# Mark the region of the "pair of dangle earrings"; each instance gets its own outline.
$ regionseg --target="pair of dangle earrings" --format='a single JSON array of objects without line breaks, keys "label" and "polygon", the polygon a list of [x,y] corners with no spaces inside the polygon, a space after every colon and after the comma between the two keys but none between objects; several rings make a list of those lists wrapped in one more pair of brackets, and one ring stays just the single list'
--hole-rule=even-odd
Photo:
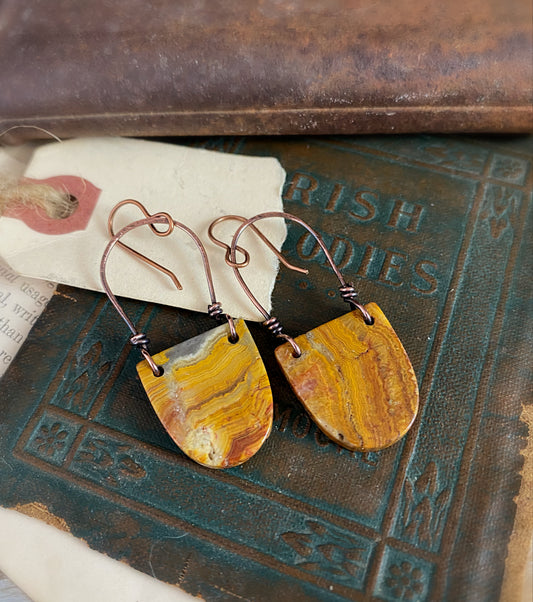
[{"label": "pair of dangle earrings", "polygon": [[[136,366],[141,381],[160,421],[178,446],[194,461],[212,468],[225,468],[241,464],[257,452],[270,433],[273,414],[272,396],[267,374],[256,346],[244,321],[234,320],[224,312],[216,298],[206,251],[196,234],[166,213],[148,214],[140,202],[129,200],[118,204],[109,217],[109,228],[112,238],[103,254],[101,265],[101,278],[105,292],[131,331],[130,343],[139,348],[145,360]],[[237,216],[222,216],[208,227],[211,240],[226,250],[226,262],[250,300],[265,319],[263,323],[274,336],[285,342],[275,350],[277,361],[295,393],[320,429],[331,439],[346,449],[365,452],[383,449],[397,442],[410,428],[418,411],[418,388],[414,372],[405,350],[384,314],[375,303],[360,305],[353,287],[346,282],[318,233],[298,217],[282,212],[268,212],[247,219]],[[170,271],[119,241],[127,232],[147,224],[157,236],[169,236],[176,226],[193,239],[201,254],[211,301],[207,312],[214,318],[227,323],[155,355],[150,354],[146,335],[139,333],[118,303],[107,282],[106,267],[109,254],[116,244],[170,276],[178,288],[182,287]],[[295,338],[284,333],[279,321],[260,304],[245,282],[240,271],[250,261],[247,251],[238,246],[239,237],[249,226],[287,266],[301,272],[308,272],[288,264],[254,224],[265,218],[283,218],[298,223],[315,237],[339,281],[341,297],[353,307],[352,311]],[[132,203],[141,209],[146,217],[130,224],[114,235],[112,227],[113,214],[125,203]],[[213,230],[218,222],[233,218],[242,222],[234,235],[230,246],[214,237]],[[237,262],[236,255],[238,251],[244,255],[244,261]],[[156,224],[164,224],[165,230],[157,230]]]}]

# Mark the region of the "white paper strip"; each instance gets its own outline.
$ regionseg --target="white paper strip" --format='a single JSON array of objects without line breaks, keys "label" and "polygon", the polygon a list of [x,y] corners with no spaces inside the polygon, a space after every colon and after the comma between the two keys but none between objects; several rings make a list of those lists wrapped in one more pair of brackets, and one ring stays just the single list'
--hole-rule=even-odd
[{"label": "white paper strip", "polygon": [[0,566],[7,576],[36,602],[119,602],[176,602],[201,601],[176,587],[159,581],[124,564],[90,549],[84,542],[37,519],[0,507]]}]

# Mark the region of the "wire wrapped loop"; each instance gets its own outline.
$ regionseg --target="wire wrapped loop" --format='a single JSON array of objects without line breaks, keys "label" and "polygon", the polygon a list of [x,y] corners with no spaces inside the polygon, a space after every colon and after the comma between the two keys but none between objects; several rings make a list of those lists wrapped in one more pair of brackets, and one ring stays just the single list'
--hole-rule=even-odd
[{"label": "wire wrapped loop", "polygon": [[149,365],[155,377],[159,377],[163,375],[164,371],[162,367],[157,365],[147,349],[140,348],[141,353]]},{"label": "wire wrapped loop", "polygon": [[142,333],[138,333],[131,336],[129,340],[132,345],[139,349],[141,353],[149,365],[154,375],[154,376],[158,377],[162,375],[164,371],[162,367],[157,365],[150,354],[148,348],[150,341],[146,334]]},{"label": "wire wrapped loop", "polygon": [[228,338],[229,342],[233,344],[238,342],[239,338],[235,326],[233,318],[229,314],[225,314],[223,310],[220,302],[216,301],[208,306],[208,315],[218,321],[219,321],[224,317],[228,323],[230,331]]},{"label": "wire wrapped loop", "polygon": [[272,316],[267,320],[263,322],[263,325],[269,329],[270,331],[274,336],[278,336],[282,331],[282,327],[280,323],[276,317]]},{"label": "wire wrapped loop", "polygon": [[[108,243],[103,253],[100,264],[100,276],[103,288],[110,301],[126,324],[132,334],[130,338],[131,344],[138,348],[150,366],[154,376],[161,376],[164,371],[162,367],[157,365],[148,351],[149,340],[144,333],[139,333],[111,290],[106,275],[106,268],[110,253],[117,244],[122,244],[120,239],[129,232],[137,228],[148,225],[156,235],[164,237],[170,235],[176,228],[188,234],[200,252],[206,277],[209,294],[211,301],[210,314],[216,316],[223,311],[216,299],[210,265],[205,248],[198,236],[187,226],[175,220],[166,211],[151,215],[142,204],[132,199],[128,199],[118,204],[112,211],[109,218],[108,225],[112,238]],[[126,204],[133,204],[141,210],[145,218],[131,223],[123,228],[117,233],[113,234],[113,218],[118,208]],[[170,277],[178,289],[182,288],[174,273],[133,249],[126,247],[131,253],[149,265],[161,271]],[[155,228],[155,224],[162,224],[165,229],[161,230]]]},{"label": "wire wrapped loop", "polygon": [[299,358],[302,354],[300,347],[298,345],[294,339],[288,335],[283,333],[279,333],[276,337],[283,339],[291,345],[293,349],[293,354],[292,354],[294,358]]},{"label": "wire wrapped loop", "polygon": [[220,302],[216,301],[215,302],[209,305],[208,308],[208,315],[213,318],[217,320],[219,320],[223,314],[224,313]]},{"label": "wire wrapped loop", "polygon": [[349,302],[354,301],[357,299],[358,295],[353,286],[349,284],[347,284],[344,286],[339,287],[339,290],[344,301]]},{"label": "wire wrapped loop", "polygon": [[291,345],[293,349],[293,355],[295,358],[300,357],[302,353],[300,348],[297,344],[292,337],[282,332],[282,327],[280,323],[276,317],[272,316],[267,320],[263,322],[263,325],[266,326],[275,337],[283,339]]},{"label": "wire wrapped loop", "polygon": [[129,340],[132,345],[138,348],[148,348],[148,347],[150,343],[150,339],[143,333],[138,333],[136,334],[131,336]]},{"label": "wire wrapped loop", "polygon": [[353,286],[349,284],[347,284],[338,288],[344,301],[349,303],[354,309],[358,309],[362,314],[364,320],[367,325],[371,325],[374,323],[374,319],[372,317],[362,304],[357,301],[358,295]]},{"label": "wire wrapped loop", "polygon": [[228,337],[229,342],[233,344],[237,343],[239,341],[239,337],[236,330],[233,318],[228,314],[225,314],[225,317],[228,323],[230,331],[230,335]]},{"label": "wire wrapped loop", "polygon": [[248,252],[246,249],[237,246],[236,249],[244,255],[244,260],[241,262],[234,261],[236,262],[231,261],[231,249],[227,248],[225,255],[225,261],[228,266],[234,268],[243,268],[248,266],[250,261],[250,257]]},{"label": "wire wrapped loop", "polygon": [[154,224],[150,224],[151,229],[157,236],[164,237],[169,236],[174,230],[175,225],[172,217],[166,212],[160,212],[152,215],[157,218],[161,217],[166,220],[166,226],[167,226],[166,230],[158,230]]}]

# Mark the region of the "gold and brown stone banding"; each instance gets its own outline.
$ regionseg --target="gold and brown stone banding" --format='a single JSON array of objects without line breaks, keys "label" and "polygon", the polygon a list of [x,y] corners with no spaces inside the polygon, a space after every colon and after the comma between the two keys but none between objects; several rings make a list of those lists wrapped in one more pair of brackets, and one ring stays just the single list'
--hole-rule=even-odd
[{"label": "gold and brown stone banding", "polygon": [[415,374],[408,357],[399,339],[381,309],[374,302],[364,306],[374,320],[374,324],[367,325],[359,311],[353,311],[318,327],[294,339],[303,353],[299,358],[293,357],[293,348],[287,343],[276,349],[276,357],[294,391],[320,429],[331,439],[347,449],[361,451],[374,451],[383,449],[397,442],[410,428],[418,412],[419,392]]},{"label": "gold and brown stone banding", "polygon": [[246,461],[258,451],[270,433],[272,425],[273,411],[272,393],[264,365],[249,330],[243,320],[235,320],[235,326],[239,341],[233,344],[228,340],[229,326],[225,324],[195,337],[153,356],[156,363],[164,368],[164,374],[156,378],[145,360],[137,365],[137,370],[154,410],[167,431],[183,452],[198,463],[213,468],[225,468],[238,465]]}]

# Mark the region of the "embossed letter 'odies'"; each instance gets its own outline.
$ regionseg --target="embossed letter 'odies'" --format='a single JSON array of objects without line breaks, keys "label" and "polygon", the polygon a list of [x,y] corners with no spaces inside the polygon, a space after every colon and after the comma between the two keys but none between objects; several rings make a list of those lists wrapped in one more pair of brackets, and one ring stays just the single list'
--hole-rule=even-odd
[{"label": "embossed letter 'odies'", "polygon": [[[419,398],[416,376],[403,346],[381,309],[374,302],[364,306],[358,303],[355,289],[345,281],[320,236],[300,218],[281,212],[271,212],[258,215],[244,222],[235,233],[231,248],[231,264],[237,278],[252,302],[265,318],[265,324],[275,336],[287,341],[274,352],[278,361],[293,390],[321,430],[331,439],[347,449],[361,451],[374,451],[383,449],[397,442],[409,429],[417,415]],[[318,327],[294,339],[282,332],[281,324],[259,304],[243,280],[236,258],[237,242],[244,229],[255,222],[266,217],[282,217],[301,224],[316,238],[341,284],[339,289],[344,300],[353,306],[353,311]]]}]

